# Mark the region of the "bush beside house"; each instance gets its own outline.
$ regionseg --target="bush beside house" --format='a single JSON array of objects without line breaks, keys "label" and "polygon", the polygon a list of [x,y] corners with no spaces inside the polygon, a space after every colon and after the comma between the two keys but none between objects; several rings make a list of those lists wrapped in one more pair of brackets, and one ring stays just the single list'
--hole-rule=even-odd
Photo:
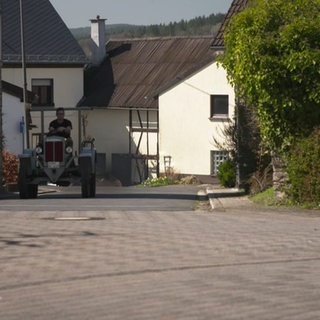
[{"label": "bush beside house", "polygon": [[[278,0],[259,0],[251,1],[245,0],[239,1],[234,0],[231,6],[230,13],[234,17],[225,25],[223,42],[225,46],[225,51],[221,58],[222,66],[227,70],[228,78],[236,86],[238,98],[243,98],[257,116],[262,144],[273,157],[273,183],[277,182],[276,194],[287,189],[287,194],[294,203],[308,203],[319,204],[320,197],[319,182],[319,155],[317,135],[320,117],[319,73],[320,57],[320,33],[319,24],[320,0],[311,1],[305,0],[293,0],[289,2]],[[314,129],[316,133],[310,134]],[[288,185],[282,184],[289,181]],[[282,187],[281,191],[278,186]]]},{"label": "bush beside house", "polygon": [[318,206],[320,203],[320,127],[317,127],[310,136],[300,139],[291,149],[288,157],[287,158],[287,169],[289,186],[286,193],[289,201],[293,204],[297,204],[305,206]]},{"label": "bush beside house", "polygon": [[230,188],[235,187],[236,183],[236,163],[233,159],[228,159],[219,166],[217,175],[220,183],[221,183],[221,185],[227,188]]},{"label": "bush beside house", "polygon": [[7,184],[17,183],[18,177],[18,157],[15,155],[6,150],[2,150],[2,168],[3,178],[2,185],[9,185]]}]

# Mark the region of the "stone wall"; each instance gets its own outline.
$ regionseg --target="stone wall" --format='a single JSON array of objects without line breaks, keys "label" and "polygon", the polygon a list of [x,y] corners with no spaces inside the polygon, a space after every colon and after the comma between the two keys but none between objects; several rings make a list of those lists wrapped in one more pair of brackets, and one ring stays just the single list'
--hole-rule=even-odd
[{"label": "stone wall", "polygon": [[272,158],[273,174],[273,186],[275,193],[276,202],[283,200],[285,196],[284,190],[287,185],[288,177],[288,175],[286,171],[286,163],[283,157],[279,156],[273,156]]}]

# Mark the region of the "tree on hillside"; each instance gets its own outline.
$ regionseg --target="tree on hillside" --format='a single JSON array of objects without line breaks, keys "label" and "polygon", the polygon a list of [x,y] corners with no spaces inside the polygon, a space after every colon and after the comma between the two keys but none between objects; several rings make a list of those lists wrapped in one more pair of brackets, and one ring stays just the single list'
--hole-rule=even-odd
[{"label": "tree on hillside", "polygon": [[[106,29],[108,39],[109,38],[132,38],[155,37],[177,36],[204,35],[212,35],[216,33],[226,14],[219,13],[217,14],[212,14],[208,16],[200,16],[190,20],[182,20],[178,22],[170,22],[169,24],[151,25],[146,26],[142,25],[130,25],[126,24],[112,25],[108,25]],[[81,40],[90,39],[90,27],[83,28],[79,28],[71,29],[71,31],[77,40]]]},{"label": "tree on hillside", "polygon": [[273,151],[282,152],[298,138],[309,135],[315,126],[320,125],[320,0],[251,0],[249,7],[231,19],[224,36],[226,50],[221,59],[222,64],[225,68],[232,83],[236,86],[238,95],[246,99],[258,116],[262,140]]}]

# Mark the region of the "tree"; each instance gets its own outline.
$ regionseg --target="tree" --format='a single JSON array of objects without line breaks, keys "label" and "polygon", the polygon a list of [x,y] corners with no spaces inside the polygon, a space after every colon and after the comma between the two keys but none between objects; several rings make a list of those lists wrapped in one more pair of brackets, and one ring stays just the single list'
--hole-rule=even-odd
[{"label": "tree", "polygon": [[246,99],[256,113],[258,117],[262,140],[272,151],[282,152],[298,138],[309,135],[313,128],[320,124],[320,0],[251,0],[247,8],[232,18],[226,29],[224,36],[226,51],[221,57],[221,63],[227,71],[228,77],[237,89],[237,94]]},{"label": "tree", "polygon": [[3,127],[2,123],[3,118],[2,113],[2,67],[2,1],[0,1],[0,192],[2,191],[3,171],[2,165],[3,163],[2,155],[3,147]]}]

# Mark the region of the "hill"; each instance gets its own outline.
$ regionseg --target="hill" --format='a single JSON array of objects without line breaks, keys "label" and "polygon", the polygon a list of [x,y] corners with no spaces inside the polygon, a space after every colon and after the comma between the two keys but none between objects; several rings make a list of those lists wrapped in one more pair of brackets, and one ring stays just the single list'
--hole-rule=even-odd
[{"label": "hill", "polygon": [[[171,22],[168,24],[150,25],[146,26],[142,25],[118,24],[106,25],[106,34],[108,38],[132,38],[155,37],[175,36],[202,35],[215,35],[226,14],[219,13],[217,14],[212,14],[208,16],[200,16],[190,20],[182,20],[178,22]],[[85,27],[69,29],[77,40],[82,40],[90,38],[90,27]]]}]

